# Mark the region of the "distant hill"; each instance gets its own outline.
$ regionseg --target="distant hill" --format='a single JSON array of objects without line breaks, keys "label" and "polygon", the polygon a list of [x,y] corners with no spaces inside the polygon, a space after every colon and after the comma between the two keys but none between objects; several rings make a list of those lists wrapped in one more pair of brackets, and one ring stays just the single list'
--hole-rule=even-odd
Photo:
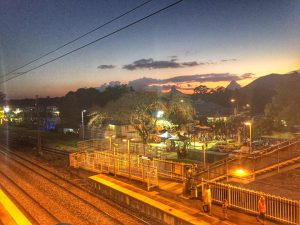
[{"label": "distant hill", "polygon": [[259,114],[263,113],[266,104],[272,101],[272,98],[276,95],[278,88],[287,83],[291,81],[300,83],[300,75],[299,71],[295,71],[287,74],[272,74],[261,77],[255,80],[246,86],[240,89],[238,95],[239,100],[240,98],[240,106],[250,104],[252,108],[254,114]]},{"label": "distant hill", "polygon": [[186,96],[187,95],[183,93],[176,89],[176,86],[172,86],[169,92],[167,93],[171,94],[180,95]]},{"label": "distant hill", "polygon": [[228,86],[225,88],[228,90],[237,90],[241,88],[241,86],[234,80],[232,80]]},{"label": "distant hill", "polygon": [[246,90],[244,91],[252,90],[260,88],[264,89],[275,90],[279,88],[282,84],[289,81],[289,80],[296,79],[300,81],[300,73],[299,71],[295,71],[287,74],[272,74],[261,77],[255,80],[246,86],[241,89]]}]

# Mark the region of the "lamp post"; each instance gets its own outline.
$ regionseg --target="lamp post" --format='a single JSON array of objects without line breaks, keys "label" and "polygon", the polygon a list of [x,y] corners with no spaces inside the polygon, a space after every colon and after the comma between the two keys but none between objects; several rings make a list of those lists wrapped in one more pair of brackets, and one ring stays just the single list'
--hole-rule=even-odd
[{"label": "lamp post", "polygon": [[235,117],[238,113],[238,103],[236,99],[232,98],[231,100],[230,98],[231,105],[232,103],[233,110],[233,114]]},{"label": "lamp post", "polygon": [[208,143],[206,139],[203,146],[203,163],[205,169],[206,167],[206,152],[208,147]]},{"label": "lamp post", "polygon": [[82,138],[85,139],[84,126],[84,113],[86,112],[85,108],[84,111],[83,109],[81,113],[82,119]]},{"label": "lamp post", "polygon": [[247,126],[249,126],[249,135],[250,137],[249,150],[250,155],[252,151],[252,123],[250,122],[245,122],[244,124]]},{"label": "lamp post", "polygon": [[229,100],[231,101],[230,102],[232,103],[233,115],[234,116],[236,112],[235,108],[235,104],[236,100],[233,98]]},{"label": "lamp post", "polygon": [[[5,106],[3,107],[4,113],[3,120],[5,121],[6,119],[8,125],[8,114],[10,110],[9,106]],[[1,120],[1,125],[2,123],[2,118]]]},{"label": "lamp post", "polygon": [[5,113],[8,113],[10,110],[9,106],[4,106],[3,108]]},{"label": "lamp post", "polygon": [[5,119],[7,120],[8,123],[8,114],[10,110],[9,106],[5,106],[3,107]]},{"label": "lamp post", "polygon": [[131,158],[130,145],[130,141],[134,140],[129,138],[127,139],[123,139],[124,142],[128,141],[127,142],[127,149],[128,163],[128,173],[130,179],[131,177]]},{"label": "lamp post", "polygon": [[157,112],[156,116],[158,119],[163,117],[164,113],[164,111],[160,110],[158,111]]},{"label": "lamp post", "polygon": [[[117,155],[116,157],[117,144],[114,143],[113,145],[113,149],[114,161],[114,174],[116,177],[116,159]],[[118,162],[119,164],[119,159]],[[119,166],[118,167],[119,169]]]}]

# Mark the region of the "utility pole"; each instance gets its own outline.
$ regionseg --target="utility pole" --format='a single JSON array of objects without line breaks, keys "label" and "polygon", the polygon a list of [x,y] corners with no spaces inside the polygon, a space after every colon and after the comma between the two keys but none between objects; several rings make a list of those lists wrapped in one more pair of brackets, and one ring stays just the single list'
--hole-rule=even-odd
[{"label": "utility pole", "polygon": [[37,127],[37,146],[38,154],[42,154],[42,142],[41,138],[40,125],[40,113],[38,103],[39,96],[37,94],[36,97],[36,111]]},{"label": "utility pole", "polygon": [[84,111],[83,109],[81,113],[82,125],[82,139],[84,140],[85,139],[85,135],[84,122],[84,113],[86,113],[86,112],[85,108]]}]

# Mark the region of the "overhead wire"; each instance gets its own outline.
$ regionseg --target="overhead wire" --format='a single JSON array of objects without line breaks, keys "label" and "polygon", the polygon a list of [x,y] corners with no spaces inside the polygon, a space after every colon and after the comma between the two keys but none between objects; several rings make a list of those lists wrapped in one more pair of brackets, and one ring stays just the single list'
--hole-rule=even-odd
[{"label": "overhead wire", "polygon": [[82,46],[68,52],[62,55],[48,61],[30,69],[24,72],[20,72],[20,73],[12,77],[0,82],[0,84],[6,83],[7,82],[13,79],[17,78],[26,74],[30,72],[60,59],[75,52],[93,44],[97,42],[113,35],[132,26],[149,18],[172,7],[185,0],[179,0],[162,8],[152,13],[137,20],[110,33],[101,37]]},{"label": "overhead wire", "polygon": [[49,55],[63,48],[90,34],[104,27],[121,18],[140,8],[145,5],[153,1],[154,0],[148,0],[129,10],[116,17],[93,29],[79,36],[72,40],[67,42],[44,54],[30,61],[19,67],[14,69],[7,73],[1,76],[1,77],[5,77],[27,66]]}]

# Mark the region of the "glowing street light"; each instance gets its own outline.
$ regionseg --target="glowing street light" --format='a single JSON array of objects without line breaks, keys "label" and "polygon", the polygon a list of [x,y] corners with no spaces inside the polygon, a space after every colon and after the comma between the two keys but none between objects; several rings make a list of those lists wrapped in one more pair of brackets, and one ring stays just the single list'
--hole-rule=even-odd
[{"label": "glowing street light", "polygon": [[232,104],[233,110],[233,114],[236,115],[237,113],[237,107],[235,103],[236,103],[236,99],[232,98],[231,97],[230,101]]},{"label": "glowing street light", "polygon": [[250,135],[249,139],[250,138],[249,148],[249,152],[251,155],[252,149],[252,123],[250,122],[245,122],[244,124],[247,126],[249,126],[249,131]]},{"label": "glowing street light", "polygon": [[[9,106],[5,106],[3,107],[4,113],[4,117],[6,121],[9,121],[8,114],[10,110]],[[1,122],[2,124],[2,121]]]},{"label": "glowing street light", "polygon": [[163,114],[164,116],[164,111],[160,110],[158,111],[157,112],[156,118],[157,117],[158,118],[162,118]]},{"label": "glowing street light", "polygon": [[240,177],[244,177],[250,174],[249,173],[247,170],[240,168],[238,169],[236,169],[233,173],[235,176]]},{"label": "glowing street light", "polygon": [[4,106],[3,108],[5,113],[8,113],[10,110],[9,106]]}]

